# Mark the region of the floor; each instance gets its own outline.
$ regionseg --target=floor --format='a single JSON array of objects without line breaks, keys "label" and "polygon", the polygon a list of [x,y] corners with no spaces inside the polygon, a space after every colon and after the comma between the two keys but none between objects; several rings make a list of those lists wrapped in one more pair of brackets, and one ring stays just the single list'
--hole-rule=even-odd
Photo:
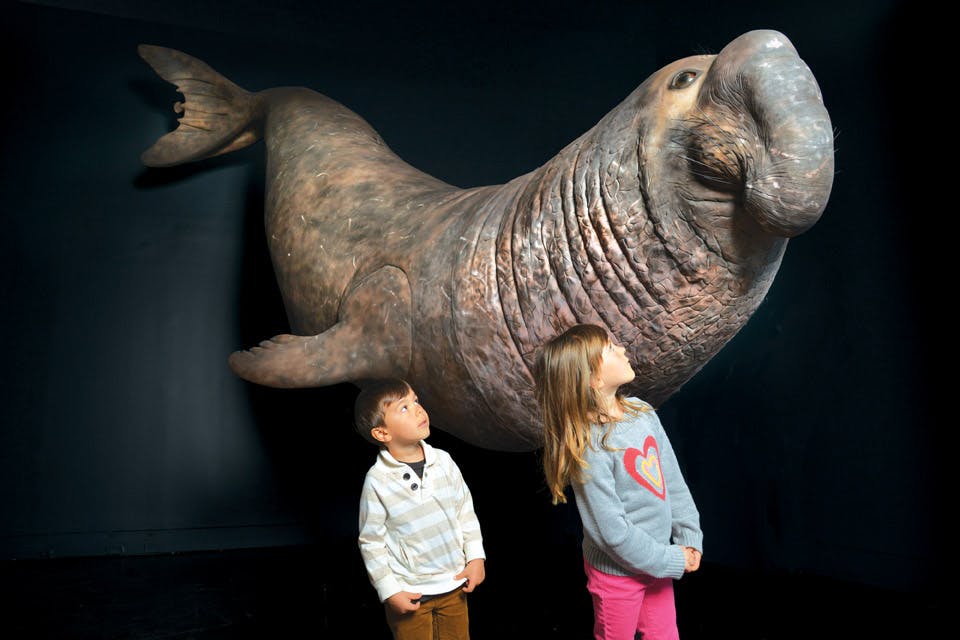
[{"label": "floor", "polygon": [[[364,574],[359,554],[326,554],[314,546],[158,555],[0,562],[0,604],[4,609],[0,639],[114,640],[329,638],[389,639],[381,609]],[[676,583],[678,618],[683,640],[714,638],[769,640],[812,638],[937,638],[943,612],[937,599],[837,583],[808,576],[745,573],[705,563],[701,570]],[[488,579],[470,598],[471,627],[473,638],[505,640],[516,638],[589,638],[591,623],[590,605],[573,553],[561,553],[552,558],[535,558],[521,572],[500,564],[488,566]]]}]

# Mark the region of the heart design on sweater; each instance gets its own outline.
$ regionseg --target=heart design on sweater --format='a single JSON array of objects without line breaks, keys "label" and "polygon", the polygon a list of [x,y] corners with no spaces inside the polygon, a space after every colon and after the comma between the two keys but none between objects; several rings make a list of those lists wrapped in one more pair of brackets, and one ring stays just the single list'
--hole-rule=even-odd
[{"label": "heart design on sweater", "polygon": [[665,488],[660,461],[659,449],[653,436],[649,436],[644,440],[643,451],[635,448],[627,448],[624,455],[624,464],[628,473],[642,486],[646,488],[663,501],[665,497]]}]

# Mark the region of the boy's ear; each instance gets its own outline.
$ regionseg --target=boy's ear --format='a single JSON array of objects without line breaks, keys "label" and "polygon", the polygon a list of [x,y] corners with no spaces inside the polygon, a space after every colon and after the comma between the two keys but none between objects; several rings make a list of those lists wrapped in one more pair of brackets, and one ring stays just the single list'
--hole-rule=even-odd
[{"label": "boy's ear", "polygon": [[379,442],[384,443],[388,442],[390,440],[390,436],[389,432],[385,429],[383,425],[379,425],[371,429],[371,436]]}]

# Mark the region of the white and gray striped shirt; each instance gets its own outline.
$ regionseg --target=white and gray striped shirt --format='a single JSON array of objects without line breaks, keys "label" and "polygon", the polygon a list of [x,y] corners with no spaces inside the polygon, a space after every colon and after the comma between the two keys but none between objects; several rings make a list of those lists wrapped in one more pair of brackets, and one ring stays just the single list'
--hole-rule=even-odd
[{"label": "white and gray striped shirt", "polygon": [[376,462],[367,473],[361,495],[359,525],[359,547],[370,579],[382,602],[398,592],[406,591],[428,595],[445,593],[457,588],[464,580],[453,580],[471,560],[485,557],[479,523],[475,513],[471,494],[457,466],[448,453],[421,441],[425,459],[422,480],[407,464],[395,460],[386,449],[381,449]]}]

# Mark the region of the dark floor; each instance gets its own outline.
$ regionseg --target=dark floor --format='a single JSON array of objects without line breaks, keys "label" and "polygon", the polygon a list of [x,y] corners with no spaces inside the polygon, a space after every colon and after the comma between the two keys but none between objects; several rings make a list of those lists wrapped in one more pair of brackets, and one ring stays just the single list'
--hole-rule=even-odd
[{"label": "dark floor", "polygon": [[[0,639],[199,639],[349,638],[390,640],[381,610],[363,572],[358,553],[324,553],[319,546],[138,556],[0,562],[0,607],[7,610],[0,619]],[[707,564],[677,583],[678,617],[683,640],[734,638],[748,640],[864,638],[928,639],[942,637],[939,601],[920,594],[902,594],[800,575],[756,574]],[[475,639],[550,638],[589,638],[592,615],[575,554],[562,553],[556,558],[535,558],[526,567],[488,564],[488,579],[470,598],[472,635]]]}]

